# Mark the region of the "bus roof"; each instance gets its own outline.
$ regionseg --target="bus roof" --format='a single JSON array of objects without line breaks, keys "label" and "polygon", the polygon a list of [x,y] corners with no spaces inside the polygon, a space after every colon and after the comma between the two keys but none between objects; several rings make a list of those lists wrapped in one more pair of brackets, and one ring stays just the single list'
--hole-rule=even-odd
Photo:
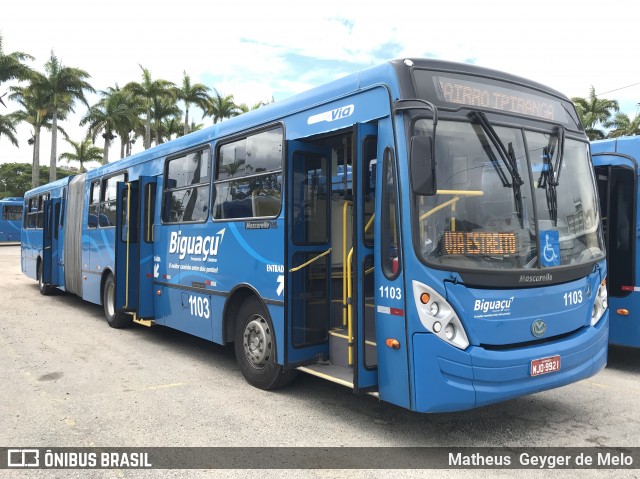
[{"label": "bus roof", "polygon": [[[514,75],[469,64],[427,59],[397,59],[356,72],[274,103],[256,109],[214,125],[142,151],[92,170],[86,173],[88,179],[120,171],[135,165],[183,151],[188,148],[275,122],[291,115],[375,86],[385,85],[389,90],[392,99],[402,97],[401,93],[415,97],[409,74],[410,68],[428,69],[501,78],[501,79],[528,86],[565,99],[564,95],[545,86]],[[68,183],[59,181],[28,191],[28,195],[66,185]]]}]

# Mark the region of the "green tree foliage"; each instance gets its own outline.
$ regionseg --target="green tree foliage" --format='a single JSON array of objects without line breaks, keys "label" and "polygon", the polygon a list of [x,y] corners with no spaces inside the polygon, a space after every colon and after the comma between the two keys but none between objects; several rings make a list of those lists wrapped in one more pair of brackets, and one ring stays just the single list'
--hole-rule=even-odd
[{"label": "green tree foliage", "polygon": [[208,93],[210,88],[201,83],[191,84],[190,76],[185,71],[183,74],[183,79],[182,86],[177,91],[177,95],[178,99],[183,101],[185,105],[184,126],[183,134],[185,135],[189,133],[189,114],[191,104],[198,106],[205,112],[207,111],[207,107],[211,102],[211,98]]},{"label": "green tree foliage", "polygon": [[605,127],[613,112],[619,112],[619,103],[615,100],[601,99],[596,96],[594,87],[591,86],[589,98],[573,97],[572,99],[584,128],[587,135],[590,140],[602,139],[606,137],[606,132],[601,128]]},{"label": "green tree foliage", "polygon": [[606,136],[609,138],[614,138],[622,136],[631,136],[640,135],[640,116],[636,115],[632,120],[627,114],[617,112],[612,121],[608,121],[605,125],[606,127],[611,129]]},{"label": "green tree foliage", "polygon": [[[32,126],[32,137],[28,143],[33,146],[32,163],[32,187],[39,186],[39,175],[36,173],[40,171],[40,145],[41,131],[42,127],[51,128],[51,112],[48,93],[42,89],[35,87],[32,83],[25,87],[13,87],[10,98],[20,104],[22,109],[16,113],[18,119]],[[33,72],[34,82],[45,82],[43,74]]]},{"label": "green tree foliage", "polygon": [[103,159],[103,152],[100,148],[93,145],[91,138],[86,138],[80,142],[75,142],[69,139],[65,140],[73,147],[73,152],[66,152],[61,154],[59,158],[61,160],[65,160],[68,162],[78,162],[80,166],[80,171],[81,173],[85,171],[84,164],[90,162],[101,162]]},{"label": "green tree foliage", "polygon": [[[129,132],[135,129],[138,120],[138,116],[142,110],[140,103],[135,101],[133,97],[127,92],[119,89],[116,84],[116,87],[102,92],[103,98],[96,104],[91,107],[88,112],[82,119],[80,125],[89,125],[89,135],[95,143],[97,136],[101,131],[104,142],[102,163],[107,165],[108,161],[109,149],[111,142],[115,137],[117,133],[128,142]],[[121,142],[121,157],[123,156],[125,142]]]},{"label": "green tree foliage", "polygon": [[[24,163],[5,163],[0,165],[0,195],[3,197],[22,197],[26,191],[31,189],[32,176],[31,165]],[[40,183],[46,183],[49,176],[49,168],[45,166],[39,168]],[[61,178],[73,174],[72,171],[58,168],[57,176]]]},{"label": "green tree foliage", "polygon": [[151,147],[151,124],[153,116],[153,104],[154,100],[168,99],[175,100],[177,97],[175,84],[166,80],[159,79],[153,81],[149,70],[139,65],[142,71],[142,81],[139,83],[135,82],[131,82],[125,85],[124,89],[140,100],[143,105],[146,112],[145,123],[144,148],[147,149]]},{"label": "green tree foliage", "polygon": [[52,50],[49,60],[45,65],[45,75],[32,80],[32,86],[44,92],[49,97],[49,106],[52,114],[51,129],[52,134],[50,164],[50,176],[49,181],[55,181],[56,175],[58,120],[65,119],[67,114],[74,111],[74,104],[78,100],[89,106],[85,97],[85,91],[94,92],[94,88],[86,81],[91,76],[85,71],[78,68],[64,66]]},{"label": "green tree foliage", "polygon": [[224,119],[233,117],[243,113],[234,102],[234,99],[233,95],[222,96],[214,87],[214,94],[211,98],[210,103],[207,108],[206,115],[213,118],[213,123],[215,124]]}]

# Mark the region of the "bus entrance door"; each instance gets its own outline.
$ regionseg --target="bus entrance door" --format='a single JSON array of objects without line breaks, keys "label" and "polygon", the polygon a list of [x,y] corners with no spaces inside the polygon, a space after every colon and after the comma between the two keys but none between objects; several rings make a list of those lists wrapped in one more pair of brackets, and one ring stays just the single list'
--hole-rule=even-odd
[{"label": "bus entrance door", "polygon": [[[605,238],[607,261],[607,287],[611,313],[609,343],[640,348],[640,296],[639,289],[636,283],[637,246],[640,229],[636,230],[637,200],[637,163],[630,157],[613,153],[594,153],[593,160],[598,187],[603,230]],[[627,315],[615,314],[619,310],[627,310]]]},{"label": "bus entrance door", "polygon": [[61,198],[55,198],[45,201],[44,208],[43,245],[43,262],[42,279],[44,284],[51,286],[60,286],[58,262],[59,264],[59,231],[58,227],[61,204]]},{"label": "bus entrance door", "polygon": [[151,325],[142,318],[152,318],[154,314],[153,290],[154,268],[153,254],[154,216],[156,185],[156,177],[141,177],[137,180],[118,183],[115,260],[116,294],[116,310],[135,313],[136,321],[146,325]]},{"label": "bus entrance door", "polygon": [[287,270],[286,297],[287,309],[286,334],[287,340],[285,362],[290,365],[309,364],[328,355],[328,337],[331,306],[331,252],[330,197],[331,176],[330,171],[330,150],[324,147],[300,141],[288,141],[287,146],[289,158],[287,200]]},{"label": "bus entrance door", "polygon": [[351,272],[351,286],[347,301],[347,331],[351,330],[350,352],[348,352],[353,369],[355,390],[364,392],[374,389],[378,383],[376,340],[375,331],[374,260],[375,182],[377,159],[377,124],[355,124],[353,135],[353,151],[354,151],[352,188],[354,227],[352,235],[353,245],[347,256]]},{"label": "bus entrance door", "polygon": [[375,202],[374,185],[377,143],[377,126],[373,124],[360,124],[337,133],[288,142],[289,161],[287,211],[288,227],[287,270],[288,338],[286,362],[304,371],[364,392],[374,389],[377,384],[376,344],[375,339],[373,227]]}]

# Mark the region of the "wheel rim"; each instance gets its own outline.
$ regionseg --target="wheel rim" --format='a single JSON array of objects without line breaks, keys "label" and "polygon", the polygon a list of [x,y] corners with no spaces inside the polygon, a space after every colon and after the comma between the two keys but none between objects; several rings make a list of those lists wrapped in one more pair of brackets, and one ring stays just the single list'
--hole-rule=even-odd
[{"label": "wheel rim", "polygon": [[248,361],[254,368],[261,369],[265,367],[269,361],[271,355],[272,341],[271,331],[265,319],[259,315],[255,315],[251,321],[246,326],[243,335],[243,345],[245,354]]},{"label": "wheel rim", "polygon": [[105,306],[106,312],[109,317],[113,316],[115,312],[114,302],[115,290],[115,286],[113,282],[108,282],[105,293]]}]

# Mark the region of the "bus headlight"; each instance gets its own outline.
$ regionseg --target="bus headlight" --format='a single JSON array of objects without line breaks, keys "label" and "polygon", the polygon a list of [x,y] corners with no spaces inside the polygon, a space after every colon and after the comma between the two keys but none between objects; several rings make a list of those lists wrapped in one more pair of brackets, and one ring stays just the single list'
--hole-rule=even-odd
[{"label": "bus headlight", "polygon": [[452,307],[443,297],[430,287],[417,281],[412,282],[413,287],[414,299],[419,316],[421,322],[426,329],[442,340],[462,350],[466,349],[470,345],[462,323]]},{"label": "bus headlight", "polygon": [[593,326],[598,323],[604,314],[608,306],[608,298],[606,286],[606,279],[600,283],[596,296],[593,307],[591,321],[591,325]]}]

